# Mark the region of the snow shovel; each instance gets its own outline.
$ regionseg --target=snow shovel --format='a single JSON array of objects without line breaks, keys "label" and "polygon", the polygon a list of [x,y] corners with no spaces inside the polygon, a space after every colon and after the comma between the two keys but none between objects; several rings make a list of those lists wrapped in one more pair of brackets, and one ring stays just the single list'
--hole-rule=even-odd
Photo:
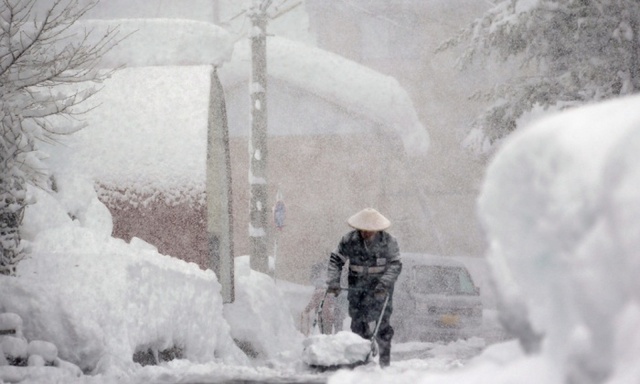
[{"label": "snow shovel", "polygon": [[[313,336],[307,339],[304,344],[303,359],[307,365],[315,371],[323,372],[346,368],[353,368],[369,363],[372,356],[376,356],[379,350],[376,338],[381,322],[385,310],[389,300],[389,295],[387,294],[377,321],[370,341],[362,338],[356,334],[349,331],[342,331],[336,334],[330,335],[319,335]],[[318,312],[318,319],[322,320],[320,316],[321,308]],[[321,302],[320,307],[325,303]]]},{"label": "snow shovel", "polygon": [[385,298],[380,314],[375,326],[373,333],[371,337],[371,350],[367,355],[363,363],[364,364],[368,363],[371,357],[376,357],[379,352],[379,347],[377,341],[377,335],[380,327],[381,321],[387,306],[389,299],[389,294],[387,291]]},{"label": "snow shovel", "polygon": [[328,294],[328,288],[325,292],[316,312],[316,316],[314,318],[313,323],[311,327],[312,332],[316,325],[318,325],[318,329],[320,333],[324,333],[322,331],[323,326],[322,319],[322,312],[324,305],[326,299]]}]

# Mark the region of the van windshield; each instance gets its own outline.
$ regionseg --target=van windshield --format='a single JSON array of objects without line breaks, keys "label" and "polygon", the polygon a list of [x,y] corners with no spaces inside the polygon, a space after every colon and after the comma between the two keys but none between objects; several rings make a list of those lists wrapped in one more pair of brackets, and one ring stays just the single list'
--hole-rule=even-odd
[{"label": "van windshield", "polygon": [[417,266],[413,268],[413,273],[416,292],[424,294],[466,295],[476,295],[475,286],[468,273],[465,269],[457,267],[439,266]]}]

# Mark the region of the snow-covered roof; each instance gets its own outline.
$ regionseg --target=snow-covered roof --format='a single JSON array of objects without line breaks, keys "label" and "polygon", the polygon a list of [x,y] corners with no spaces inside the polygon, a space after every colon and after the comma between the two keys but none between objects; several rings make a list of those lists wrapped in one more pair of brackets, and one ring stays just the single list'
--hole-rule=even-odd
[{"label": "snow-covered roof", "polygon": [[[267,71],[269,76],[307,91],[327,101],[338,105],[355,114],[360,115],[391,129],[402,138],[406,152],[411,155],[424,155],[428,148],[430,140],[426,129],[419,120],[412,102],[408,94],[395,78],[383,74],[333,53],[290,40],[270,35],[267,42]],[[219,72],[224,87],[229,88],[248,81],[251,71],[251,52],[248,39],[243,39],[235,44],[231,60],[223,65]]]},{"label": "snow-covered roof", "polygon": [[212,64],[219,65],[230,58],[233,47],[233,40],[231,36],[226,30],[211,23],[190,20],[176,19],[119,19],[115,20],[87,20],[78,23],[77,28],[93,30],[90,38],[94,41],[103,36],[103,32],[116,27],[118,32],[116,39],[123,39],[117,45],[104,55],[101,65],[108,68],[120,67],[124,65],[128,67],[137,66],[196,65]]},{"label": "snow-covered roof", "polygon": [[[184,20],[150,19],[146,20],[91,21],[86,23],[88,28],[94,23],[96,32],[116,23],[123,34],[136,31],[104,58],[112,66],[127,63],[126,68],[118,71],[105,81],[103,89],[87,103],[88,108],[96,107],[85,116],[89,126],[69,139],[65,146],[49,149],[53,160],[73,165],[98,180],[143,183],[147,180],[188,191],[200,190],[205,179],[206,139],[211,68],[205,64],[208,59],[221,65],[220,76],[225,89],[245,83],[250,75],[250,54],[246,39],[235,45],[227,45],[228,34],[211,24]],[[408,154],[424,155],[429,143],[428,133],[418,119],[410,98],[396,80],[334,54],[277,37],[269,37],[268,72],[274,77],[366,118],[379,123],[400,137]],[[229,62],[224,62],[231,49],[235,52]],[[117,150],[106,152],[105,147]],[[188,155],[177,158],[177,154]]]},{"label": "snow-covered roof", "polygon": [[84,106],[93,109],[84,116],[88,126],[75,134],[62,138],[64,145],[54,145],[45,151],[51,155],[50,161],[71,172],[84,174],[96,180],[109,183],[135,185],[158,184],[186,191],[201,190],[205,181],[207,120],[210,73],[212,69],[207,65],[195,66],[163,66],[126,68],[119,70],[104,82],[104,87]]}]

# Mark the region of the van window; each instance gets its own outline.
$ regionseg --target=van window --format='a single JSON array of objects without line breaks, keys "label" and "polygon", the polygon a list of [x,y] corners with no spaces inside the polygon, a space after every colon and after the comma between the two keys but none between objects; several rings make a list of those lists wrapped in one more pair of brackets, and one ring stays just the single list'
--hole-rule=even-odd
[{"label": "van window", "polygon": [[471,278],[466,270],[458,267],[436,266],[414,266],[411,275],[414,279],[415,290],[419,293],[424,294],[464,295],[475,295],[475,287]]},{"label": "van window", "polygon": [[473,295],[477,294],[476,288],[468,272],[460,267],[459,272],[460,290],[460,294],[469,295]]}]

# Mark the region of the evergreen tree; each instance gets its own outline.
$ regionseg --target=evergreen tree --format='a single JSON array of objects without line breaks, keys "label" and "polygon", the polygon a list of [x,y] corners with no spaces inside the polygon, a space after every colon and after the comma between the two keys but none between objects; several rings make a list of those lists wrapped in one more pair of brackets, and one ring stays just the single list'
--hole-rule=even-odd
[{"label": "evergreen tree", "polygon": [[640,2],[636,0],[501,0],[456,37],[446,42],[440,49],[463,45],[464,50],[458,64],[463,69],[480,60],[495,59],[517,63],[520,69],[515,76],[485,92],[477,93],[474,97],[491,101],[492,105],[477,118],[472,131],[476,139],[471,141],[476,150],[486,150],[515,129],[517,119],[537,106],[544,108],[552,106],[560,108],[637,92],[640,87],[640,37]]},{"label": "evergreen tree", "polygon": [[116,30],[108,31],[95,42],[90,44],[90,31],[79,32],[71,27],[96,3],[79,4],[79,0],[52,0],[50,7],[40,14],[36,11],[36,0],[0,0],[0,129],[1,133],[0,146],[0,274],[8,275],[15,274],[15,267],[24,254],[19,229],[27,202],[26,192],[27,182],[47,189],[49,174],[41,160],[44,154],[38,151],[37,142],[55,142],[57,136],[74,133],[84,126],[76,117],[83,111],[76,107],[96,92],[95,83],[104,79],[108,74],[97,70],[96,65],[101,57],[115,42]]}]

